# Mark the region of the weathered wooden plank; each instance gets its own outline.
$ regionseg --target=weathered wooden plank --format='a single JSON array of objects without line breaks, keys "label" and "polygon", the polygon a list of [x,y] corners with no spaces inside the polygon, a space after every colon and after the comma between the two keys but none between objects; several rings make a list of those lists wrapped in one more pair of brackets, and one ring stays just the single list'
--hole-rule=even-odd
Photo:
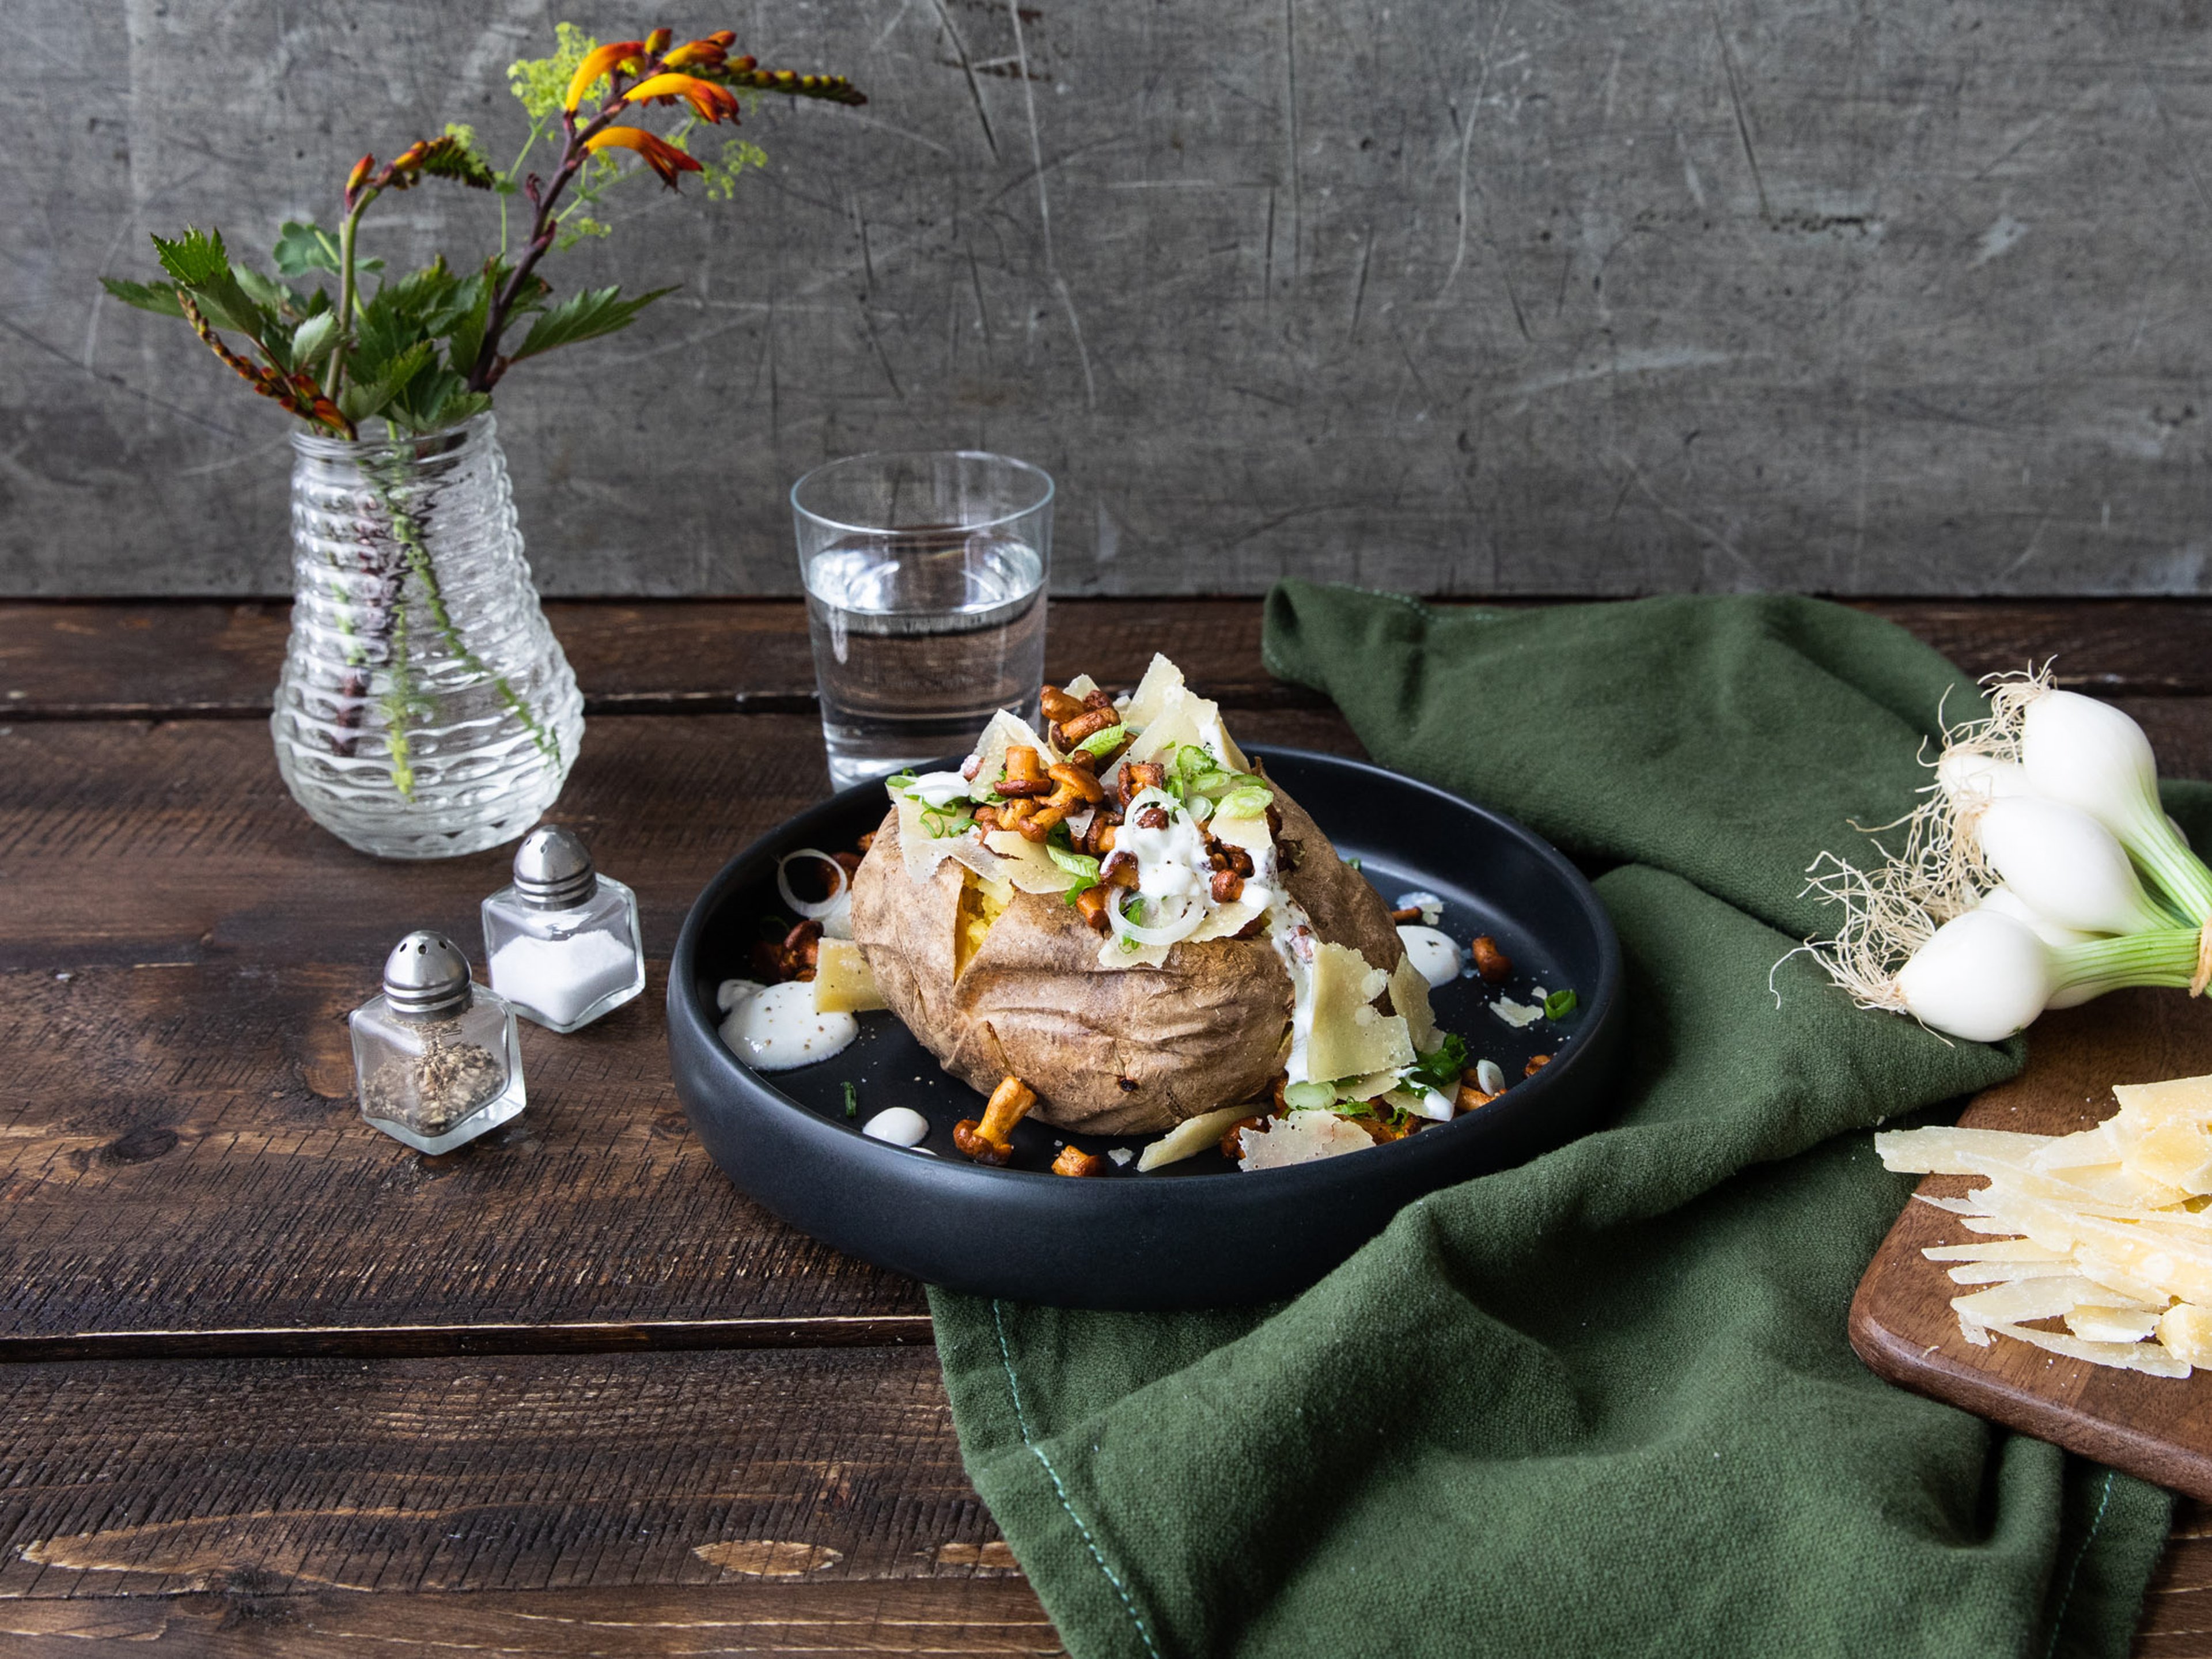
[{"label": "weathered wooden plank", "polygon": [[2140,1659],[2203,1659],[2212,1653],[2212,1511],[2191,1499],[2177,1504],[2171,1540],[2149,1587],[2134,1650]]},{"label": "weathered wooden plank", "polygon": [[[0,718],[178,718],[265,715],[284,647],[286,607],[270,603],[46,603],[0,605]],[[812,707],[812,670],[801,605],[776,601],[689,600],[658,602],[550,602],[546,608],[597,713],[804,712]],[[1977,674],[2054,659],[2061,683],[2114,696],[2212,693],[2212,606],[2178,600],[2057,603],[1856,601],[1856,606],[1899,623]],[[1314,694],[1272,678],[1260,659],[1261,610],[1248,600],[1116,601],[1057,601],[1053,611],[1048,673],[1060,679],[1084,671],[1114,684],[1136,679],[1155,649],[1182,661],[1207,692],[1235,708],[1319,706]]]},{"label": "weathered wooden plank", "polygon": [[283,1655],[290,1659],[354,1659],[371,1643],[378,1652],[471,1650],[530,1659],[651,1659],[688,1655],[916,1654],[943,1659],[1065,1651],[1027,1582],[1009,1571],[976,1578],[813,1584],[768,1581],[729,1585],[465,1594],[314,1592],[282,1596],[203,1593],[167,1597],[0,1601],[0,1636],[19,1659],[88,1659],[90,1643],[129,1642],[118,1654],[180,1653],[223,1659]]},{"label": "weathered wooden plank", "polygon": [[[284,650],[289,608],[280,603],[0,603],[0,719],[256,717],[266,714]],[[776,600],[553,601],[545,607],[595,713],[809,712],[815,682],[802,605]],[[2212,695],[2212,604],[2172,600],[2040,603],[1859,601],[1859,606],[1904,625],[1977,675],[2054,659],[2062,683],[2107,696]],[[1261,609],[1255,601],[1056,600],[1048,624],[1048,673],[1059,679],[1087,671],[1107,684],[1133,683],[1157,649],[1176,659],[1207,693],[1237,708],[1321,707],[1316,695],[1273,678],[1260,659]]]},{"label": "weathered wooden plank", "polygon": [[68,1352],[129,1352],[393,1351],[793,1340],[851,1340],[922,1337],[920,1291],[790,1232],[740,1197],[695,1144],[668,1080],[658,978],[647,996],[569,1038],[524,1026],[525,1115],[459,1152],[428,1159],[366,1127],[354,1105],[343,1015],[374,984],[374,968],[212,963],[162,968],[98,967],[0,975],[0,1356]]},{"label": "weathered wooden plank", "polygon": [[368,1361],[276,1360],[0,1366],[0,1633],[25,1624],[22,1603],[213,1595],[242,1604],[313,1594],[658,1589],[1005,1581],[1013,1563],[964,1477],[934,1356],[924,1350],[879,1350]]}]

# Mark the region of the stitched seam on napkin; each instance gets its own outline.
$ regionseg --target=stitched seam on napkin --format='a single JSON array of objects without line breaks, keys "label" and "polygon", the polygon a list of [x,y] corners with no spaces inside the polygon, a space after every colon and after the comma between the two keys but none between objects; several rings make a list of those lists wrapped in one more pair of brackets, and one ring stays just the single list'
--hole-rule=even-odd
[{"label": "stitched seam on napkin", "polygon": [[[1348,583],[1321,584],[1327,588],[1352,592],[1391,602],[1411,611],[1425,623],[1434,620],[1434,613],[1429,606],[1405,593],[1368,588]],[[1302,683],[1285,670],[1274,655],[1272,647],[1263,635],[1261,647],[1262,666],[1276,678],[1294,683]]]},{"label": "stitched seam on napkin", "polygon": [[2064,1613],[2069,1603],[2081,1566],[2096,1537],[2109,1504],[2115,1472],[2108,1468],[2097,1510],[2069,1568],[2065,1586],[2051,1619],[2050,1642],[2045,1650],[2045,1659],[2048,1659],[2054,1653],[2063,1632]]},{"label": "stitched seam on napkin", "polygon": [[1077,1530],[1096,1565],[1118,1595],[1151,1659],[1159,1659],[1159,1654],[1127,1587],[1111,1568],[1087,1526],[1075,1511],[1059,1474],[1042,1447],[1032,1438],[1004,1328],[1000,1303],[993,1300],[994,1323],[1002,1362],[1024,1445],[1034,1455],[1048,1475],[1061,1508]]}]

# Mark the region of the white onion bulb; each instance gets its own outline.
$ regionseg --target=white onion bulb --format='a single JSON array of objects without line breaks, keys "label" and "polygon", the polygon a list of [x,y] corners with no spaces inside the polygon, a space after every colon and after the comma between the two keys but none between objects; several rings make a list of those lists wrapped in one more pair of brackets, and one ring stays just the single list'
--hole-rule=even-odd
[{"label": "white onion bulb", "polygon": [[2006,885],[2039,915],[2063,927],[2095,933],[2124,933],[2160,928],[2172,924],[2153,905],[2136,874],[2126,850],[2102,823],[2078,807],[2038,796],[2000,796],[1982,811],[1974,825],[1983,851]]},{"label": "white onion bulb", "polygon": [[1896,975],[1895,988],[1908,1010],[1932,1030],[1971,1041],[1996,1042],[2022,1030],[2045,1010],[2057,985],[2057,973],[2047,948],[2026,924],[1996,910],[1979,908],[1961,915],[1938,929]]}]

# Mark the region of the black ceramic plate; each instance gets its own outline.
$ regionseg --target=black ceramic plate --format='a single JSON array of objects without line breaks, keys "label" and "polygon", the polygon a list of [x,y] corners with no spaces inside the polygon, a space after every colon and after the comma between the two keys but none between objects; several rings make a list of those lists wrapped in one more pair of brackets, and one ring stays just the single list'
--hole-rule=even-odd
[{"label": "black ceramic plate", "polygon": [[[1446,792],[1366,764],[1296,750],[1252,750],[1388,900],[1422,889],[1443,900],[1443,928],[1458,941],[1490,933],[1515,963],[1504,994],[1527,1003],[1535,987],[1577,993],[1573,1014],[1516,1030],[1490,1012],[1491,988],[1465,977],[1433,993],[1438,1024],[1467,1039],[1471,1058],[1494,1058],[1514,1086],[1492,1105],[1397,1141],[1308,1165],[1244,1173],[1215,1151],[1143,1176],[1129,1163],[1103,1176],[1073,1180],[1048,1172],[1055,1148],[1071,1140],[1093,1152],[1141,1148],[1145,1138],[1072,1135],[1030,1121],[1017,1129],[1015,1159],[1003,1170],[973,1165],[951,1144],[955,1121],[980,1115],[981,1097],[946,1073],[891,1013],[860,1015],[861,1036],[838,1057],[800,1070],[760,1074],[737,1060],[718,1036],[717,985],[750,974],[745,960],[766,915],[779,909],[774,861],[793,848],[849,848],[886,811],[880,783],[857,787],[789,821],[729,863],[692,907],[679,939],[669,977],[669,1028],[675,1083],[695,1129],[735,1184],[792,1224],[852,1255],[942,1286],[1015,1299],[1093,1308],[1161,1309],[1247,1304],[1284,1297],[1321,1278],[1422,1193],[1516,1164],[1587,1131],[1609,1103],[1607,1084],[1623,1029],[1619,943],[1595,893],[1567,860],[1522,827]],[[916,1109],[932,1123],[924,1153],[863,1137],[860,1124],[894,1104]],[[1554,1059],[1523,1082],[1525,1061],[1539,1052]],[[858,1115],[846,1115],[846,1085],[857,1096]]]}]

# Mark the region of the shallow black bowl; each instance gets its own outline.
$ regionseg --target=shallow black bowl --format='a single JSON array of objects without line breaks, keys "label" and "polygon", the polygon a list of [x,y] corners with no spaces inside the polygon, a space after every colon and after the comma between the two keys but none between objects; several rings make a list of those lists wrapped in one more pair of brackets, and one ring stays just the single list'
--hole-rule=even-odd
[{"label": "shallow black bowl", "polygon": [[[1048,1173],[1055,1147],[1071,1140],[1093,1152],[1141,1148],[1145,1138],[1073,1135],[1025,1121],[1008,1168],[973,1165],[951,1146],[954,1122],[980,1115],[980,1097],[948,1074],[890,1013],[862,1015],[860,1036],[838,1057],[798,1071],[759,1074],[738,1060],[719,1038],[715,988],[723,979],[748,976],[747,955],[776,898],[775,858],[794,848],[849,848],[886,811],[881,784],[859,786],[787,822],[730,862],[690,908],[672,963],[667,1009],[675,1082],[693,1127],[736,1185],[793,1225],[852,1255],[942,1286],[1016,1299],[1089,1308],[1165,1309],[1247,1304],[1284,1297],[1316,1280],[1383,1227],[1401,1206],[1426,1192],[1521,1162],[1587,1131],[1602,1113],[1623,1029],[1620,948],[1609,920],[1587,880],[1556,851],[1523,828],[1446,792],[1364,763],[1290,749],[1253,751],[1388,899],[1419,889],[1443,900],[1443,928],[1460,941],[1490,933],[1516,964],[1504,994],[1528,1003],[1537,988],[1575,990],[1578,1008],[1560,1020],[1513,1029],[1489,1011],[1490,988],[1465,977],[1433,994],[1439,1024],[1466,1037],[1471,1057],[1496,1059],[1514,1086],[1491,1105],[1402,1140],[1311,1164],[1246,1174],[1215,1151],[1145,1176],[1130,1163],[1103,1177],[1069,1179]],[[860,1125],[891,1105],[912,1106],[930,1120],[929,1155],[864,1137]],[[1529,1056],[1554,1056],[1534,1078],[1519,1080]]]}]

